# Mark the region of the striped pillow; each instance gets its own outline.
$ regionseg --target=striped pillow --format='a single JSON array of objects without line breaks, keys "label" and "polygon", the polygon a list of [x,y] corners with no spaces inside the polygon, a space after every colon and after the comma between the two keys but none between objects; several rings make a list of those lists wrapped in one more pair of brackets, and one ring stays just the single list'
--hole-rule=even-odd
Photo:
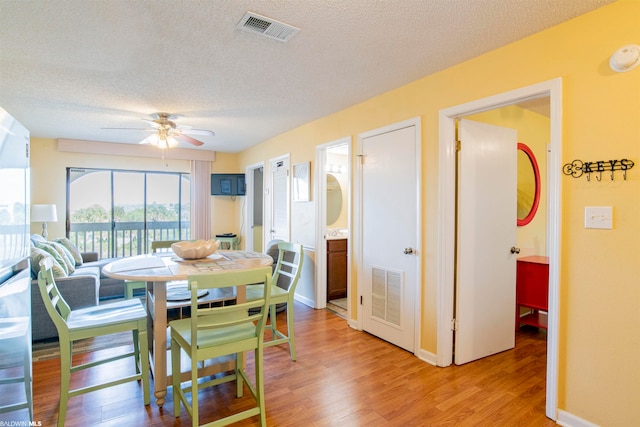
[{"label": "striped pillow", "polygon": [[54,242],[36,242],[36,248],[41,249],[48,253],[58,262],[65,272],[67,276],[75,270],[75,263],[67,257],[67,255],[61,245]]},{"label": "striped pillow", "polygon": [[58,243],[64,247],[72,256],[75,263],[75,266],[79,266],[83,264],[83,259],[81,253],[77,247],[69,239],[65,237],[61,237],[54,240],[57,244]]},{"label": "striped pillow", "polygon": [[53,274],[54,278],[62,278],[67,277],[67,273],[61,266],[59,262],[48,252],[42,249],[35,247],[31,247],[31,268],[35,278],[37,278],[40,270],[40,261],[45,258],[48,257],[53,259]]}]

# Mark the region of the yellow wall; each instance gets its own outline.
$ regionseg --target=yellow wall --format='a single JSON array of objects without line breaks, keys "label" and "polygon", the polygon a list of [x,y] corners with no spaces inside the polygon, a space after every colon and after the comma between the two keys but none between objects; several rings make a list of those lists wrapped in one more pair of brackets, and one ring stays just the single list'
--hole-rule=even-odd
[{"label": "yellow wall", "polygon": [[[212,235],[228,233],[234,233],[240,236],[241,218],[243,214],[242,208],[245,202],[245,196],[238,196],[234,197],[226,196],[212,196]],[[238,166],[237,155],[233,154],[216,152],[216,161],[212,163],[212,173],[243,173],[245,169]],[[246,224],[246,218],[243,223]]]},{"label": "yellow wall", "polygon": [[[316,145],[348,136],[356,138],[359,133],[417,116],[422,120],[423,219],[423,261],[422,310],[420,348],[436,353],[436,252],[438,169],[438,113],[441,109],[559,77],[563,79],[562,159],[564,163],[574,159],[601,160],[628,158],[640,163],[640,68],[628,73],[614,73],[608,67],[608,59],[617,48],[630,43],[640,43],[640,1],[623,0],[371,99],[278,136],[240,154],[240,165],[247,165],[290,152],[292,163],[313,159]],[[559,339],[560,349],[559,384],[559,408],[593,423],[616,426],[638,425],[640,421],[640,332],[640,258],[638,248],[640,237],[640,166],[635,167],[624,182],[619,174],[615,182],[599,182],[567,177],[562,178],[562,216]],[[584,206],[614,206],[614,229],[610,231],[583,229]],[[352,295],[357,295],[357,278],[353,277]]]}]

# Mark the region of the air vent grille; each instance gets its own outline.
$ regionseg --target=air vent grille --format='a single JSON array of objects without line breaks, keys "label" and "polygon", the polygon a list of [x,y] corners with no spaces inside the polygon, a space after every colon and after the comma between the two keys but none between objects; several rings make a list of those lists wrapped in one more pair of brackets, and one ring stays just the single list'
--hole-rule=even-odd
[{"label": "air vent grille", "polygon": [[299,31],[299,29],[290,25],[251,12],[247,12],[238,24],[237,28],[244,31],[260,34],[266,37],[284,42],[286,42]]}]

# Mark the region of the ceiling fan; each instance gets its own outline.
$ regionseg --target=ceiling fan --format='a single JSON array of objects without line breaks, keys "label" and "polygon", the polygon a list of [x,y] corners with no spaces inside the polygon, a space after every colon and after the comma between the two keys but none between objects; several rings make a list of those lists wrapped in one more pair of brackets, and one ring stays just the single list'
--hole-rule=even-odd
[{"label": "ceiling fan", "polygon": [[193,129],[191,126],[177,125],[173,120],[176,116],[163,112],[151,114],[152,120],[142,119],[150,124],[152,128],[104,128],[102,129],[121,130],[131,130],[149,132],[153,133],[139,142],[142,144],[150,144],[162,149],[171,148],[177,146],[179,140],[186,142],[195,146],[201,146],[205,143],[188,135],[215,136],[214,132],[210,130],[198,129]]}]

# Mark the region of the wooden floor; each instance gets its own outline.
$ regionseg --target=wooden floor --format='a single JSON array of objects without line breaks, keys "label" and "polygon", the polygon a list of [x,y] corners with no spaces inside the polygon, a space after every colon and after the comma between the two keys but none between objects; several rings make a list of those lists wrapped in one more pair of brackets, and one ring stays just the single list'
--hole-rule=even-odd
[{"label": "wooden floor", "polygon": [[[290,362],[287,347],[270,347],[265,350],[265,371],[267,421],[270,426],[534,426],[552,426],[557,424],[545,417],[545,362],[546,334],[536,329],[528,329],[518,332],[516,349],[462,366],[439,368],[423,362],[411,354],[381,340],[348,327],[345,320],[326,310],[315,310],[296,304],[296,323],[298,362]],[[139,383],[129,383],[82,396],[71,398],[66,426],[190,426],[191,422],[184,410],[177,420],[172,413],[173,398],[170,390],[163,410],[154,404],[143,406]],[[47,427],[56,423],[59,386],[59,359],[34,363],[34,386],[35,420]],[[213,389],[201,391],[201,422],[210,421],[221,415],[237,410],[250,403],[249,392],[241,399],[232,398],[234,385],[226,384]],[[114,370],[101,368],[91,377],[78,378],[80,383],[107,376]],[[120,370],[132,371],[132,362],[127,360],[117,362]],[[236,424],[244,426],[259,425],[255,418]],[[111,352],[127,349],[122,347]]]}]

